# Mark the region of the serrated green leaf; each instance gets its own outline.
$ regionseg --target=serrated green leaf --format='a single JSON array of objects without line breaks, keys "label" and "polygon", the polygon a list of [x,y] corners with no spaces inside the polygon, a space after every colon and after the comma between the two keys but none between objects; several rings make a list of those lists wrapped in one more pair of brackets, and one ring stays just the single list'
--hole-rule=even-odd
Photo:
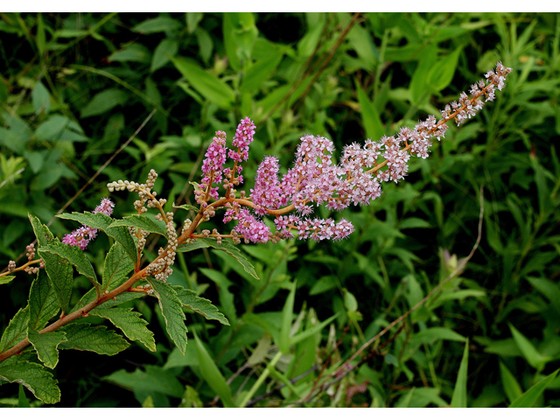
[{"label": "serrated green leaf", "polygon": [[468,366],[469,348],[468,349],[469,343],[468,339],[466,339],[463,355],[457,376],[457,378],[454,389],[451,402],[451,407],[458,407],[467,408],[467,399],[468,395],[467,390]]},{"label": "serrated green leaf", "polygon": [[[72,266],[63,258],[55,254],[39,252],[39,256],[43,259],[46,271],[52,287],[56,295],[59,306],[62,310],[66,311],[69,304],[72,292],[73,278],[73,273]],[[28,215],[30,221],[36,237],[39,247],[46,246],[55,240],[54,236],[46,226],[42,224],[36,216]]]},{"label": "serrated green leaf", "polygon": [[10,321],[4,331],[0,340],[0,353],[10,348],[27,337],[27,330],[29,322],[29,309],[27,306],[24,308],[20,308],[18,311]]},{"label": "serrated green leaf", "polygon": [[46,274],[43,270],[41,270],[31,286],[28,303],[29,309],[29,328],[35,330],[39,330],[43,328],[49,320],[59,312],[60,308],[58,304],[56,295]]},{"label": "serrated green leaf", "polygon": [[11,282],[17,276],[13,276],[7,275],[8,276],[4,276],[0,277],[0,284],[7,284]]},{"label": "serrated green leaf", "polygon": [[225,379],[219,370],[214,361],[196,334],[194,338],[198,355],[199,367],[203,378],[220,398],[225,407],[235,407],[234,402],[231,394],[231,390]]},{"label": "serrated green leaf", "polygon": [[80,213],[75,212],[71,213],[63,213],[56,216],[59,218],[76,221],[82,224],[102,231],[110,237],[121,244],[132,260],[135,261],[137,257],[136,246],[132,237],[126,227],[110,227],[110,226],[114,219],[102,213],[94,213],[88,212]]},{"label": "serrated green leaf", "polygon": [[102,290],[108,290],[118,286],[126,279],[128,278],[128,274],[134,269],[134,263],[124,249],[124,248],[119,242],[115,242],[111,247],[105,259],[102,277]]},{"label": "serrated green leaf", "polygon": [[184,354],[187,346],[187,328],[185,324],[185,315],[183,311],[182,304],[174,288],[168,284],[154,279],[148,279],[158,300],[159,306],[166,325],[166,331],[171,339],[180,351]]},{"label": "serrated green leaf", "polygon": [[144,371],[137,369],[133,373],[120,370],[115,372],[110,375],[103,378],[105,380],[127,389],[137,392],[145,393],[149,395],[155,393],[159,393],[181,399],[184,389],[183,385],[178,381],[176,376],[173,372],[160,367],[147,365]]},{"label": "serrated green leaf", "polygon": [[43,366],[37,363],[21,360],[17,358],[10,358],[0,363],[0,379],[9,382],[20,383],[32,392],[35,397],[47,404],[53,404],[60,401],[61,393],[56,380],[50,372],[46,370]]},{"label": "serrated green leaf", "polygon": [[210,247],[228,254],[233,257],[236,261],[240,263],[244,270],[249,274],[256,279],[260,279],[253,265],[243,253],[234,245],[228,241],[224,241],[219,245],[215,240],[211,239],[202,238],[193,243],[180,245],[177,249],[177,252],[188,252],[194,249]]},{"label": "serrated green leaf", "polygon": [[539,381],[532,386],[524,393],[518,398],[510,404],[509,408],[527,408],[536,407],[545,390],[552,382],[560,371],[560,368],[549,375]]},{"label": "serrated green leaf", "polygon": [[226,317],[222,314],[216,306],[212,304],[210,300],[200,297],[194,291],[180,287],[176,287],[175,289],[182,304],[188,309],[201,315],[208,320],[215,320],[221,323],[221,324],[229,326],[229,322]]},{"label": "serrated green leaf", "polygon": [[38,252],[44,262],[45,268],[52,287],[56,295],[59,306],[62,310],[66,312],[71,299],[73,282],[73,270],[71,265],[63,258],[55,254]]},{"label": "serrated green leaf", "polygon": [[41,246],[38,251],[42,254],[47,253],[55,254],[63,258],[70,263],[75,266],[78,272],[87,278],[95,285],[99,286],[99,285],[95,271],[91,263],[88,259],[85,254],[79,247],[73,246],[57,241],[52,241],[47,245]]},{"label": "serrated green leaf", "polygon": [[167,230],[164,222],[155,218],[154,214],[137,214],[133,215],[127,216],[122,219],[115,220],[109,227],[110,228],[125,226],[126,227],[135,227],[146,231],[151,233],[155,233],[163,236],[167,236]]},{"label": "serrated green leaf", "polygon": [[127,338],[133,341],[138,341],[145,345],[150,351],[155,352],[156,350],[156,346],[153,333],[147,328],[147,323],[142,317],[140,313],[132,310],[132,308],[123,308],[117,307],[115,308],[97,308],[91,311],[90,315],[108,319],[113,325],[121,330]]},{"label": "serrated green leaf", "polygon": [[171,59],[176,68],[189,83],[207,100],[217,105],[222,108],[230,109],[235,98],[235,94],[231,87],[214,75],[209,73],[204,70],[194,61],[181,57],[175,57]]},{"label": "serrated green leaf", "polygon": [[32,226],[32,228],[37,239],[39,246],[46,245],[55,237],[50,231],[47,226],[41,223],[39,219],[35,216],[28,214],[28,217]]},{"label": "serrated green leaf", "polygon": [[87,351],[91,351],[100,354],[111,355],[115,355],[129,347],[129,343],[121,336],[115,332],[103,326],[97,326],[89,324],[69,324],[61,329],[66,335],[67,340],[59,345],[60,349],[70,349]]},{"label": "serrated green leaf", "polygon": [[54,368],[57,364],[59,359],[58,354],[58,348],[60,344],[66,340],[66,333],[59,331],[55,331],[44,333],[40,333],[30,329],[28,332],[28,338],[36,352],[39,359],[47,368]]}]

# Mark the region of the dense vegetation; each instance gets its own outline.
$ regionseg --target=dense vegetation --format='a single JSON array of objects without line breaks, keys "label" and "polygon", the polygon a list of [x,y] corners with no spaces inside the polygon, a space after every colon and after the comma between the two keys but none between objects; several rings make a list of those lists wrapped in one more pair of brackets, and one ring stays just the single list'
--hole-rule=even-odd
[{"label": "dense vegetation", "polygon": [[[188,312],[189,345],[182,356],[166,334],[157,301],[144,298],[135,304],[156,335],[157,349],[154,353],[137,343],[113,357],[78,351],[63,351],[54,372],[62,392],[61,406],[363,406],[386,407],[463,406],[475,407],[559,406],[560,400],[560,233],[560,163],[558,159],[560,76],[560,16],[552,14],[187,14],[2,14],[0,18],[0,267],[24,258],[25,246],[35,240],[27,213],[35,215],[61,238],[76,225],[54,217],[57,212],[92,210],[107,195],[106,183],[119,179],[144,181],[152,167],[160,174],[155,188],[173,205],[193,204],[192,182],[200,179],[200,163],[216,129],[232,133],[240,119],[249,115],[258,127],[244,177],[252,180],[258,164],[266,154],[279,156],[282,167],[290,166],[299,137],[309,133],[331,138],[339,151],[347,144],[394,134],[443,108],[499,61],[513,68],[504,90],[493,103],[462,127],[452,127],[427,160],[414,159],[405,182],[385,186],[382,196],[368,207],[346,209],[343,213],[357,228],[347,240],[329,242],[285,240],[275,244],[239,246],[256,268],[257,281],[231,255],[206,249],[179,255],[170,283],[185,285],[213,302],[230,321],[228,327]],[[20,273],[8,284],[0,284],[0,331],[26,302],[32,276]],[[0,385],[1,406],[40,404],[26,389],[13,383]],[[93,266],[101,271],[108,240],[102,236],[88,248]],[[134,195],[111,194],[121,215],[133,212]],[[75,300],[90,286],[85,278],[77,279]]]}]

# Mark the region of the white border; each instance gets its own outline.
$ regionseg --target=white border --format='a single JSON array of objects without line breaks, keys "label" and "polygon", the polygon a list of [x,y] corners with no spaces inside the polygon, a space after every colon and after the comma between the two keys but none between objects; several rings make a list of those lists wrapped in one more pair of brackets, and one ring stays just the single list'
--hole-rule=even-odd
[{"label": "white border", "polygon": [[560,3],[556,0],[457,0],[453,1],[435,0],[348,0],[341,1],[325,0],[176,0],[141,1],[123,0],[98,0],[88,1],[54,0],[1,0],[0,5],[0,12],[188,12],[229,12],[240,11],[263,12],[507,12],[560,12]]}]

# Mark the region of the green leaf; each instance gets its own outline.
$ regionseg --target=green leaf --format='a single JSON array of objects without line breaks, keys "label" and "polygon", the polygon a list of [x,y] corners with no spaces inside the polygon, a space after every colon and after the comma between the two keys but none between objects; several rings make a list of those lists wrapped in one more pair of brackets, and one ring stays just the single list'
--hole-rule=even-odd
[{"label": "green leaf", "polygon": [[431,69],[428,76],[431,84],[436,92],[438,92],[442,90],[450,84],[456,71],[459,56],[462,50],[461,46],[450,54],[442,58],[439,58]]},{"label": "green leaf", "polygon": [[168,284],[154,279],[148,279],[154,291],[155,295],[158,299],[160,309],[165,322],[167,333],[179,350],[184,354],[187,346],[187,328],[185,324],[185,316],[181,302],[174,288]]},{"label": "green leaf", "polygon": [[46,273],[42,270],[41,270],[31,286],[28,303],[29,309],[29,328],[35,330],[39,330],[43,328],[49,320],[57,314],[60,308],[58,304],[56,295],[54,289],[53,289]]},{"label": "green leaf", "polygon": [[128,45],[123,48],[112,53],[108,58],[108,62],[129,62],[144,63],[148,63],[150,59],[150,51],[144,46],[137,43],[133,43]]},{"label": "green leaf", "polygon": [[127,389],[129,389],[137,393],[145,393],[152,396],[155,392],[177,398],[181,398],[184,391],[184,387],[177,378],[176,374],[172,371],[156,366],[146,365],[144,371],[137,369],[133,372],[127,372],[124,370],[119,370],[102,379]]},{"label": "green leaf", "polygon": [[59,359],[58,350],[59,345],[66,340],[66,334],[60,331],[56,331],[44,333],[40,333],[30,329],[29,332],[29,340],[36,351],[39,359],[47,368],[54,368],[57,364]]},{"label": "green leaf", "polygon": [[80,324],[69,324],[61,329],[66,335],[67,341],[60,344],[60,349],[71,349],[94,352],[99,354],[110,355],[115,355],[129,347],[129,343],[121,336],[115,332],[106,328],[105,326],[96,326],[89,324],[78,323]]},{"label": "green leaf", "polygon": [[91,311],[90,315],[96,316],[107,319],[116,327],[120,329],[129,340],[138,341],[145,345],[150,351],[155,352],[156,350],[156,346],[153,333],[146,327],[148,323],[143,319],[140,313],[132,310],[132,308],[123,308],[118,307],[114,308],[97,308]]},{"label": "green leaf", "polygon": [[126,227],[110,227],[110,226],[114,219],[102,213],[94,213],[88,212],[80,213],[75,212],[71,213],[64,213],[57,215],[57,217],[68,220],[73,220],[81,223],[85,225],[102,231],[110,237],[121,244],[133,261],[136,261],[137,255],[136,246],[132,237]]},{"label": "green leaf", "polygon": [[16,278],[16,276],[12,276],[8,275],[6,276],[4,276],[0,277],[0,285],[3,284],[7,284],[11,282],[12,280]]},{"label": "green leaf", "polygon": [[0,353],[12,347],[27,337],[27,330],[29,322],[29,309],[27,306],[24,308],[20,308],[18,311],[10,321],[8,325],[5,329],[0,340]]},{"label": "green leaf", "polygon": [[239,249],[229,241],[224,241],[219,245],[215,240],[211,239],[202,238],[195,241],[198,243],[181,245],[177,248],[177,252],[188,252],[194,249],[211,247],[217,250],[222,251],[233,257],[236,261],[240,263],[244,270],[249,274],[256,279],[260,279],[253,265]]},{"label": "green leaf", "polygon": [[381,121],[380,116],[372,100],[371,102],[364,90],[357,83],[357,94],[360,107],[360,112],[362,119],[362,121],[367,137],[371,139],[376,139],[381,137],[385,134],[385,129]]},{"label": "green leaf", "polygon": [[210,300],[200,297],[194,291],[177,287],[175,289],[182,304],[188,309],[201,315],[208,320],[215,320],[221,323],[221,324],[229,326],[229,322],[226,317],[222,314],[216,306],[212,304]]},{"label": "green leaf", "polygon": [[451,403],[451,407],[459,407],[466,408],[468,400],[467,385],[468,371],[469,343],[468,338],[465,343],[465,346],[463,355],[459,369],[455,386],[452,397]]},{"label": "green leaf", "polygon": [[111,228],[123,226],[130,227],[135,227],[146,231],[151,233],[155,233],[163,236],[167,236],[167,231],[166,226],[164,222],[155,218],[155,215],[151,214],[135,214],[113,221],[109,227]]},{"label": "green leaf", "polygon": [[120,285],[122,281],[128,278],[128,274],[134,269],[134,263],[124,249],[124,248],[119,242],[115,242],[111,247],[105,259],[102,277],[102,289],[103,291],[111,289]]},{"label": "green leaf", "polygon": [[535,384],[519,397],[514,401],[510,404],[509,408],[536,407],[540,400],[543,394],[546,389],[552,382],[556,377],[560,369],[558,369]]},{"label": "green leaf", "polygon": [[96,94],[87,105],[84,106],[81,111],[81,118],[85,118],[100,115],[109,111],[116,106],[124,104],[128,99],[128,95],[126,92],[116,88],[110,88]]},{"label": "green leaf", "polygon": [[223,15],[223,23],[224,45],[231,67],[238,72],[241,68],[241,65],[247,63],[251,58],[251,53],[256,39],[258,35],[258,29],[256,28],[254,15],[251,13],[228,13]]},{"label": "green leaf", "polygon": [[528,363],[539,372],[543,369],[546,363],[551,360],[550,357],[548,357],[541,355],[529,340],[517,330],[514,326],[510,324],[509,326],[514,340],[517,346]]},{"label": "green leaf", "polygon": [[[43,260],[45,265],[45,269],[57,298],[59,306],[62,310],[66,312],[68,306],[71,298],[73,282],[73,273],[72,266],[63,258],[55,254],[47,253],[41,253],[39,250],[39,255]],[[39,245],[39,247],[46,246],[55,241],[54,236],[46,226],[40,223],[39,219],[35,216],[29,215],[32,226]]]},{"label": "green leaf", "polygon": [[43,84],[42,82],[38,81],[35,85],[31,93],[33,109],[37,115],[43,113],[47,114],[49,112],[51,104],[49,92]]},{"label": "green leaf", "polygon": [[178,42],[173,39],[168,39],[166,38],[157,46],[154,52],[151,63],[150,72],[153,72],[157,70],[162,67],[170,61],[170,59],[176,55],[178,50]]},{"label": "green leaf", "polygon": [[61,393],[56,380],[50,372],[45,369],[42,365],[32,362],[20,360],[16,357],[12,357],[0,363],[0,379],[13,383],[20,383],[32,392],[35,397],[47,404],[53,404],[60,401]]},{"label": "green leaf", "polygon": [[194,61],[181,57],[175,57],[171,59],[176,68],[189,83],[207,100],[225,109],[230,109],[235,99],[235,93],[228,85],[217,77],[205,71]]},{"label": "green leaf", "polygon": [[279,343],[277,343],[281,352],[288,355],[290,346],[290,334],[291,330],[295,297],[296,284],[294,282],[290,287],[290,291],[287,298],[282,311],[282,319],[280,329]]},{"label": "green leaf", "polygon": [[441,340],[445,340],[465,342],[466,338],[463,336],[448,328],[440,327],[434,327],[423,330],[413,336],[412,340],[413,340],[415,344],[430,344],[436,341]]},{"label": "green leaf", "polygon": [[88,259],[83,251],[79,247],[66,244],[56,241],[52,241],[47,245],[41,246],[38,251],[42,254],[47,253],[55,254],[63,258],[70,263],[75,266],[78,272],[90,280],[95,286],[99,286],[99,285],[95,271],[91,263]]},{"label": "green leaf", "polygon": [[143,21],[132,28],[132,31],[144,34],[148,34],[152,33],[173,31],[179,29],[180,23],[176,20],[172,18],[163,16],[159,16],[154,18]]},{"label": "green leaf", "polygon": [[235,405],[231,394],[231,390],[225,379],[219,370],[214,361],[196,334],[195,335],[195,345],[198,355],[199,366],[202,377],[220,398],[225,407],[234,407]]},{"label": "green leaf", "polygon": [[510,403],[514,401],[522,395],[522,390],[514,375],[510,372],[506,366],[500,361],[500,371],[503,388],[508,399]]}]

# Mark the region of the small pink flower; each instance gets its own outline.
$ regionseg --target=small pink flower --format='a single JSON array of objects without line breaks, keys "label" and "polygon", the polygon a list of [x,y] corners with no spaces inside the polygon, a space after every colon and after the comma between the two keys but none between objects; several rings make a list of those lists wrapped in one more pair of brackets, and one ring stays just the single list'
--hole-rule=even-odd
[{"label": "small pink flower", "polygon": [[[84,225],[83,226],[64,236],[62,243],[79,247],[84,251],[88,245],[97,235],[97,229]],[[94,209],[93,214],[101,213],[111,217],[114,207],[114,203],[105,197],[98,206]]]}]

